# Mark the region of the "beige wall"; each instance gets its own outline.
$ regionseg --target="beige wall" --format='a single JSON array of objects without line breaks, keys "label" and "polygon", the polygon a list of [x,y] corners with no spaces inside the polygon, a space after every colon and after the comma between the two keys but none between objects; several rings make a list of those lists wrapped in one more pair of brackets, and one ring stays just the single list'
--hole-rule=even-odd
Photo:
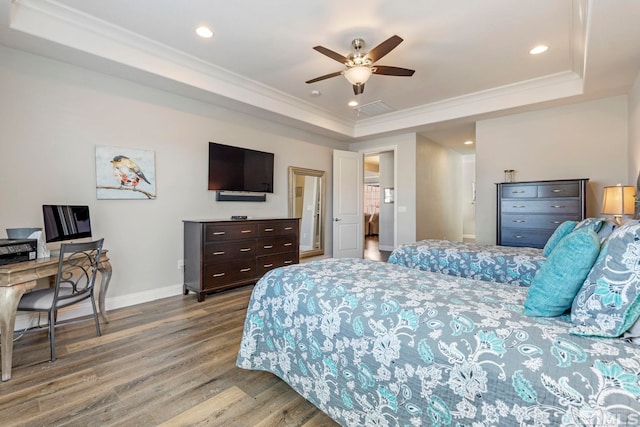
[{"label": "beige wall", "polygon": [[[44,58],[0,47],[0,160],[0,235],[4,235],[4,228],[42,226],[41,204],[89,204],[94,237],[104,237],[114,269],[107,307],[127,305],[165,293],[179,293],[183,275],[176,262],[183,257],[182,219],[228,218],[234,214],[258,217],[280,217],[288,215],[288,166],[327,170],[327,188],[331,189],[332,146],[337,147],[337,142],[249,116]],[[207,191],[208,141],[246,147],[275,153],[274,193],[267,195],[267,202],[216,202],[214,192]],[[155,151],[157,186],[157,200],[97,200],[95,185],[95,145],[120,146]],[[331,220],[329,214],[325,223],[325,246],[330,254],[332,244]],[[327,212],[332,212],[331,200],[328,196]]]},{"label": "beige wall", "polygon": [[627,95],[481,121],[476,124],[476,186],[477,192],[476,215],[476,235],[478,243],[495,244],[496,196],[495,183],[503,181],[505,169],[516,169],[516,181],[590,178],[588,193],[588,216],[599,216],[603,186],[635,182],[635,177],[629,177],[627,155],[629,148],[628,104]]},{"label": "beige wall", "polygon": [[457,241],[462,241],[463,216],[462,159],[461,155],[438,144],[422,136],[418,136],[416,148],[416,199],[417,215],[416,232],[417,240],[428,239],[441,239]]},{"label": "beige wall", "polygon": [[628,184],[640,186],[640,106],[640,74],[639,74],[629,95],[628,109],[629,111],[629,128],[628,175],[629,179]]},{"label": "beige wall", "polygon": [[463,238],[472,240],[475,239],[476,228],[475,223],[475,210],[474,191],[476,177],[475,154],[470,155],[463,155],[462,160],[462,228]]},{"label": "beige wall", "polygon": [[394,152],[385,152],[380,154],[379,159],[380,164],[379,171],[380,200],[379,219],[379,250],[394,250],[394,229],[395,203],[384,203],[384,194],[385,188],[394,188],[394,179],[395,175],[394,168]]}]

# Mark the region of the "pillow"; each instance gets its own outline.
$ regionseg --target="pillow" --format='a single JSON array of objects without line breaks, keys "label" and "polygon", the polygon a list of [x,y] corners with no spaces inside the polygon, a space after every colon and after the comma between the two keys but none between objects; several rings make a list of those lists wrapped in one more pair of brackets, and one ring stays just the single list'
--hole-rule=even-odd
[{"label": "pillow", "polygon": [[578,335],[610,337],[618,337],[633,325],[640,315],[640,302],[638,297],[640,293],[640,224],[637,220],[628,222],[613,231],[605,245],[572,305],[571,319],[573,326],[571,332]]},{"label": "pillow", "polygon": [[640,320],[636,320],[636,321],[628,330],[624,332],[623,337],[628,341],[633,343],[637,345],[640,345]]},{"label": "pillow", "polygon": [[617,227],[617,221],[610,219],[608,219],[604,221],[603,220],[600,230],[597,231],[598,236],[602,246],[606,242],[611,234]]},{"label": "pillow", "polygon": [[565,221],[559,225],[550,237],[544,247],[542,255],[548,257],[551,252],[560,241],[564,237],[574,230],[577,223],[576,221]]},{"label": "pillow", "polygon": [[587,228],[591,229],[595,232],[597,233],[601,228],[605,219],[601,218],[586,218],[581,221],[575,226],[574,230],[578,230],[583,228]]},{"label": "pillow", "polygon": [[589,273],[598,255],[600,248],[600,242],[595,232],[587,227],[581,230],[572,232],[559,242],[536,274],[529,289],[524,305],[524,313],[529,316],[544,317],[551,317],[561,315],[570,308],[576,294],[580,289],[582,284]]}]

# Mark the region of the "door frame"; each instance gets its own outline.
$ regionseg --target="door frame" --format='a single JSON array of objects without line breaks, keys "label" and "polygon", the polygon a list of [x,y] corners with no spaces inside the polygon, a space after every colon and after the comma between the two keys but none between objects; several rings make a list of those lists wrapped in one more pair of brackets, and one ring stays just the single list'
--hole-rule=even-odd
[{"label": "door frame", "polygon": [[[398,145],[387,145],[389,146],[372,147],[364,148],[358,151],[362,155],[363,170],[362,168],[363,182],[364,180],[364,157],[370,155],[374,155],[387,152],[393,152],[394,162],[394,171],[393,178],[394,192],[396,196],[393,206],[394,217],[393,226],[393,245],[394,249],[398,246],[397,241],[397,234],[398,205],[397,194],[398,196],[397,183],[397,176],[398,166],[397,161],[398,157],[397,153]],[[364,242],[364,235],[363,240]]]}]

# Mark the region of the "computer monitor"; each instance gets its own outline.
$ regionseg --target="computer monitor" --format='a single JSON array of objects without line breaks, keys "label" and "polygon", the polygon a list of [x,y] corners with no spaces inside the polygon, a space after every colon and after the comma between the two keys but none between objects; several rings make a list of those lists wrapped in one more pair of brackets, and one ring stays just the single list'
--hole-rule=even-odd
[{"label": "computer monitor", "polygon": [[70,241],[84,238],[91,237],[91,228],[89,210],[89,206],[53,205],[43,205],[43,214],[45,234],[45,239],[47,243],[51,242]]}]

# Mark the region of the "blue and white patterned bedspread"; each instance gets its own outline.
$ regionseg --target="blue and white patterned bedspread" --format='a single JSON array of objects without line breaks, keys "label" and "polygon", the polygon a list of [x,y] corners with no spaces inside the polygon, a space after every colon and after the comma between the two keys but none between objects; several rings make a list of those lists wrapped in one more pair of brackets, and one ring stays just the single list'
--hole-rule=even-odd
[{"label": "blue and white patterned bedspread", "polygon": [[627,425],[640,422],[640,348],[619,339],[589,338],[569,335],[567,318],[531,318],[521,314],[527,288],[425,272],[396,265],[357,259],[330,259],[272,270],[256,284],[248,309],[237,364],[241,368],[269,371],[280,377],[299,393],[344,426],[485,426],[546,425],[583,426]]},{"label": "blue and white patterned bedspread", "polygon": [[440,240],[423,240],[415,243],[402,245],[395,249],[390,256],[388,262],[426,271],[431,271],[456,276],[523,286],[529,286],[539,268],[546,259],[542,254],[542,250],[534,248],[496,246]]}]

